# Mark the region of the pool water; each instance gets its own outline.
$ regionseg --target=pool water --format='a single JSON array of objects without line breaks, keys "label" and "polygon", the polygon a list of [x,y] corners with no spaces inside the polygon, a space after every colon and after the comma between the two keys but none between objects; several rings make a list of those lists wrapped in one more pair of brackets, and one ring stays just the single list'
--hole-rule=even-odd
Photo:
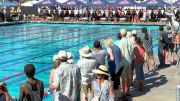
[{"label": "pool water", "polygon": [[[0,81],[7,83],[7,87],[9,91],[10,95],[19,98],[20,89],[20,85],[22,85],[27,80],[23,72],[24,66],[28,63],[33,63],[36,68],[36,78],[41,80],[44,82],[45,90],[46,92],[49,85],[49,75],[50,71],[53,66],[53,58],[52,60],[53,55],[57,54],[59,50],[65,50],[73,53],[75,57],[75,61],[79,60],[79,55],[78,50],[82,47],[86,45],[90,45],[92,47],[93,40],[97,39],[102,40],[108,37],[112,37],[115,41],[117,39],[117,35],[120,28],[125,28],[128,30],[135,29],[139,30],[143,27],[147,27],[149,32],[152,33],[154,50],[155,54],[157,54],[157,44],[159,36],[157,30],[160,27],[156,26],[133,26],[129,25],[125,26],[115,25],[91,25],[69,24],[19,24],[21,25],[4,26],[0,26]],[[52,95],[47,95],[43,101],[51,101]]]}]

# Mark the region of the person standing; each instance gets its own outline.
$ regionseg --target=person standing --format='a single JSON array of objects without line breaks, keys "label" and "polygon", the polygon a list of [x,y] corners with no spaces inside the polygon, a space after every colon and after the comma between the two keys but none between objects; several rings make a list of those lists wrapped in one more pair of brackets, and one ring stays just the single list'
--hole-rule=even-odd
[{"label": "person standing", "polygon": [[152,70],[153,72],[155,69],[155,62],[153,53],[152,38],[148,33],[147,28],[143,27],[145,28],[142,28],[142,32],[144,35],[143,39],[142,37],[142,42],[145,49],[146,59],[144,59],[148,62],[146,62],[147,64],[148,69],[147,67],[148,71],[148,72]]},{"label": "person standing", "polygon": [[[58,98],[59,91],[59,88],[58,90],[54,90],[52,89],[52,85],[53,83],[55,70],[59,67],[60,63],[60,61],[58,55],[54,55],[53,58],[54,63],[54,67],[55,68],[51,69],[50,74],[49,86],[49,90],[47,91],[52,92],[53,92],[53,101],[56,101],[54,100]],[[56,96],[57,98],[55,98]]]},{"label": "person standing", "polygon": [[136,38],[136,44],[134,50],[134,65],[136,74],[137,86],[138,91],[139,90],[143,90],[144,82],[144,74],[143,67],[145,56],[145,50],[141,41],[140,38]]},{"label": "person standing", "polygon": [[21,85],[20,92],[20,101],[42,101],[43,99],[44,90],[44,86],[42,81],[35,78],[34,79],[35,71],[35,66],[32,64],[28,64],[26,65],[25,65],[24,69],[24,73],[25,73],[28,79],[28,80],[25,84]]},{"label": "person standing", "polygon": [[99,40],[95,40],[93,44],[94,45],[94,49],[92,53],[92,58],[93,56],[96,60],[98,65],[105,65],[106,51],[102,49],[102,45],[100,41]]},{"label": "person standing", "polygon": [[89,46],[85,46],[79,50],[80,58],[80,59],[77,63],[78,67],[79,66],[81,74],[81,101],[88,101],[88,96],[90,88],[90,85],[93,78],[93,75],[92,70],[96,68],[97,68],[97,63],[95,58],[93,57],[92,56],[92,51]]},{"label": "person standing", "polygon": [[66,51],[61,50],[58,54],[58,56],[60,60],[61,63],[59,67],[55,70],[53,86],[53,87],[51,88],[56,89],[60,88],[59,95],[59,99],[55,101],[79,101],[77,100],[78,98],[78,93],[80,84],[79,80],[80,82],[80,72],[77,65],[71,64],[67,62],[67,55]]},{"label": "person standing", "polygon": [[[109,75],[108,67],[104,66],[105,65],[100,65],[97,69],[92,71],[94,74],[95,72],[96,78],[96,79],[92,81],[91,86],[91,96],[93,96],[93,99],[90,101],[114,101],[114,95],[113,88],[113,84],[109,79],[108,81]],[[98,99],[100,100],[97,100]]]},{"label": "person standing", "polygon": [[161,68],[165,66],[165,51],[167,51],[166,44],[165,43],[162,35],[160,35],[160,38],[158,44],[158,52],[159,64],[158,68]]},{"label": "person standing", "polygon": [[114,83],[113,82],[114,86],[113,84],[115,95],[115,100],[116,100],[121,97],[122,93],[121,95],[120,79],[121,74],[123,70],[123,66],[122,61],[121,51],[119,47],[112,42],[112,39],[108,38],[105,41],[105,45],[107,46],[108,60],[109,70],[111,78],[111,79]]},{"label": "person standing", "polygon": [[6,87],[6,83],[2,82],[0,82],[0,101],[11,101],[11,96],[10,96],[8,91]]},{"label": "person standing", "polygon": [[125,97],[126,95],[129,96],[130,96],[130,91],[131,75],[131,67],[132,63],[133,51],[133,47],[132,49],[133,45],[132,42],[129,41],[127,37],[126,39],[126,35],[127,33],[125,29],[121,29],[120,32],[122,38],[119,42],[119,47],[121,51],[122,56],[122,60],[123,66],[124,66],[123,71],[121,76],[122,80],[123,96]]},{"label": "person standing", "polygon": [[167,50],[162,53],[165,55],[165,56],[163,60],[164,60],[164,63],[166,63],[166,59],[168,58],[167,49],[168,51],[168,33],[164,31],[164,27],[163,26],[159,26],[160,36],[162,36],[162,40],[164,41],[162,41],[165,46],[164,45],[164,50]]}]

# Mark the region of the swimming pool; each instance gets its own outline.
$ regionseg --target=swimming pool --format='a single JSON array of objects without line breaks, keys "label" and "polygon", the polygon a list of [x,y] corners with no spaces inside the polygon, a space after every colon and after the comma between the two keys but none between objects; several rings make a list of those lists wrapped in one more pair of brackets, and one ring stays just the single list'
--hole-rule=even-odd
[{"label": "swimming pool", "polygon": [[[143,27],[147,27],[152,34],[153,38],[153,44],[155,53],[157,53],[157,39],[159,38],[157,30],[159,26],[134,26],[128,25],[130,26],[110,25],[92,25],[70,24],[35,24],[27,23],[29,24],[24,24],[8,26],[0,26],[0,81],[6,82],[10,95],[19,98],[20,86],[21,84],[25,83],[26,79],[23,73],[23,68],[25,64],[29,63],[33,63],[36,67],[36,78],[40,79],[44,82],[45,88],[45,92],[49,85],[49,76],[50,70],[53,66],[52,57],[60,50],[64,50],[72,52],[75,56],[75,61],[79,60],[79,55],[78,50],[85,45],[89,45],[92,47],[93,40],[98,39],[103,39],[110,36],[115,40],[117,39],[117,35],[120,28],[125,28],[129,30],[136,28],[139,29]],[[51,95],[47,95],[43,101],[51,101]]]}]

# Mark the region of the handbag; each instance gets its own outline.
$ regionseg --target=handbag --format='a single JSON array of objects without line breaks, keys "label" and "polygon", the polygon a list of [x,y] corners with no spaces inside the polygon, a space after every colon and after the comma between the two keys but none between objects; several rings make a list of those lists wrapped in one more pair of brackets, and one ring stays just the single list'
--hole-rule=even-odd
[{"label": "handbag", "polygon": [[100,91],[100,92],[99,96],[94,96],[91,101],[100,101],[100,96],[102,92],[102,90],[106,82],[107,81],[105,81]]}]

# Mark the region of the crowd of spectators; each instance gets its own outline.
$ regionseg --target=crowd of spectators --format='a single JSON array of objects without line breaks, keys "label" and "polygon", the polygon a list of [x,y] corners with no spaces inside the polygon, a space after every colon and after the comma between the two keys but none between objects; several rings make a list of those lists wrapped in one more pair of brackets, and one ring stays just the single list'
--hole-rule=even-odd
[{"label": "crowd of spectators", "polygon": [[[119,8],[111,7],[103,8],[87,7],[81,8],[83,7],[55,7],[51,8],[47,7],[39,7],[38,10],[40,16],[38,17],[46,19],[50,17],[50,20],[55,21],[59,20],[62,21],[66,20],[67,21],[77,21],[81,20],[90,21],[98,21],[102,20],[107,21],[118,21],[123,20],[129,22],[137,22],[144,21],[157,22],[164,18],[167,18],[167,15],[164,13],[170,9],[158,8],[160,9],[147,9],[141,8],[143,9],[137,8]],[[173,12],[176,17],[176,20],[180,21],[180,12],[179,8],[174,8]],[[82,19],[83,18],[85,19]]]}]

